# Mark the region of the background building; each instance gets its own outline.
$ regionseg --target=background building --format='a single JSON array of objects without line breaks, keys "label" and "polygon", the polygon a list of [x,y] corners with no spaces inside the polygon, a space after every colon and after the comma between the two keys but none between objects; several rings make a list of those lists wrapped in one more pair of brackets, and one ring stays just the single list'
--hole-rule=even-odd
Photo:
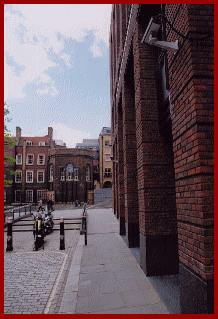
[{"label": "background building", "polygon": [[[214,218],[213,209],[213,171],[213,124],[214,120],[213,107],[213,59],[214,5],[207,4],[115,4],[112,11],[110,37],[111,100],[113,167],[113,203],[114,211],[120,222],[120,234],[125,234],[129,247],[140,247],[140,263],[147,276],[164,276],[167,283],[179,273],[179,289],[181,308],[181,313],[213,313],[213,274],[214,270],[213,237]],[[173,42],[179,40],[179,50],[175,53],[141,41],[152,17],[160,27],[157,36],[158,40]],[[178,281],[172,283],[171,289],[176,289]]]},{"label": "background building", "polygon": [[5,203],[37,203],[41,199],[45,199],[48,194],[52,194],[52,198],[57,202],[74,202],[78,200],[82,202],[87,202],[88,196],[88,191],[93,189],[93,152],[97,152],[97,150],[83,149],[72,149],[66,148],[66,144],[62,140],[53,141],[53,131],[52,127],[48,127],[48,135],[41,137],[23,137],[21,134],[21,127],[16,127],[16,137],[11,138],[16,142],[15,146],[5,143],[5,153],[9,156],[16,159],[16,163],[6,163],[5,170],[9,169],[19,173],[15,176],[7,173],[5,178],[13,180],[13,184],[5,188]]},{"label": "background building", "polygon": [[111,128],[107,127],[103,127],[103,128],[99,136],[99,151],[100,163],[99,167],[100,177],[100,188],[111,188],[112,186],[112,170],[111,149]]},{"label": "background building", "polygon": [[17,126],[16,131],[16,137],[15,156],[16,160],[15,167],[15,171],[21,173],[17,176],[15,176],[14,185],[14,195],[13,202],[19,203],[20,202],[38,202],[42,197],[43,192],[47,189],[47,173],[48,151],[51,147],[55,147],[55,143],[52,138],[53,136],[53,130],[50,126],[48,129],[48,135],[41,137],[25,137],[21,136],[21,128]]},{"label": "background building", "polygon": [[83,142],[81,143],[77,143],[76,145],[76,149],[85,149],[90,150],[92,151],[93,161],[93,174],[94,188],[98,189],[99,187],[100,189],[100,185],[99,168],[99,140],[97,139],[83,139]]},{"label": "background building", "polygon": [[93,189],[93,158],[92,151],[81,149],[68,148],[64,149],[55,148],[49,150],[48,173],[48,189],[51,191],[55,191],[55,197],[57,202],[75,202],[77,199],[81,202],[88,202],[88,191]]}]

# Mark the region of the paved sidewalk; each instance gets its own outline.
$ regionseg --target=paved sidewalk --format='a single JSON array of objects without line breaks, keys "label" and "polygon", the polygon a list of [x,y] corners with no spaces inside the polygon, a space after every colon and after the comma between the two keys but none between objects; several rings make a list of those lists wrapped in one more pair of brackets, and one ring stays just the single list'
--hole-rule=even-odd
[{"label": "paved sidewalk", "polygon": [[166,307],[160,298],[129,249],[124,242],[118,232],[119,224],[111,209],[105,209],[92,209],[88,210],[88,244],[84,247],[84,236],[80,236],[78,244],[72,260],[60,308],[58,313],[67,314],[72,313],[81,314],[169,314]]}]

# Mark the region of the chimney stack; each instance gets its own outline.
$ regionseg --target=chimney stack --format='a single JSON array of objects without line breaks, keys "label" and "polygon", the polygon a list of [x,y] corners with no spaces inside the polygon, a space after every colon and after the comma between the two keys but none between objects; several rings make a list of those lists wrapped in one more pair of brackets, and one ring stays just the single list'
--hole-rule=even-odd
[{"label": "chimney stack", "polygon": [[16,138],[21,138],[21,128],[20,127],[16,127]]},{"label": "chimney stack", "polygon": [[51,140],[53,137],[53,128],[52,127],[48,127],[48,136]]}]

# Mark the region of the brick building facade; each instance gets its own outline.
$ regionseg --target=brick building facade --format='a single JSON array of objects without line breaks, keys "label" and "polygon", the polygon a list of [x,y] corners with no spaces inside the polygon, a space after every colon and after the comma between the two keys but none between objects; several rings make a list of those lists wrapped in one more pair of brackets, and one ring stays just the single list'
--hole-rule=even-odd
[{"label": "brick building facade", "polygon": [[5,170],[9,169],[16,172],[16,176],[7,173],[5,178],[13,180],[13,184],[5,188],[5,203],[36,203],[41,199],[46,198],[45,194],[48,190],[54,192],[54,198],[56,202],[74,202],[78,200],[81,202],[87,202],[88,196],[88,191],[93,189],[93,150],[87,150],[66,148],[66,144],[61,141],[53,141],[53,127],[48,127],[48,135],[41,137],[25,137],[21,135],[21,127],[16,127],[16,137],[12,138],[17,145],[11,145],[5,144],[5,151],[6,155],[16,159],[16,163],[6,163]]},{"label": "brick building facade", "polygon": [[99,166],[100,184],[100,188],[111,188],[112,186],[112,171],[111,150],[111,128],[109,127],[103,127],[99,136]]},{"label": "brick building facade", "polygon": [[87,202],[88,198],[88,191],[93,189],[93,152],[89,150],[81,149],[69,148],[63,149],[56,148],[49,150],[49,155],[48,172],[49,176],[48,181],[49,185],[48,189],[51,191],[55,191],[55,197],[57,202],[75,202],[77,199],[81,202]]},{"label": "brick building facade", "polygon": [[[113,167],[113,203],[114,211],[120,222],[120,234],[126,234],[129,247],[140,247],[140,263],[147,276],[174,275],[179,273],[180,289],[181,313],[213,313],[213,255],[213,197],[213,120],[213,34],[214,28],[213,21],[214,9],[213,5],[192,4],[114,4],[112,10],[110,40],[111,97]],[[157,35],[160,41],[179,41],[179,50],[175,53],[142,42],[143,36],[152,16],[160,27]]]}]

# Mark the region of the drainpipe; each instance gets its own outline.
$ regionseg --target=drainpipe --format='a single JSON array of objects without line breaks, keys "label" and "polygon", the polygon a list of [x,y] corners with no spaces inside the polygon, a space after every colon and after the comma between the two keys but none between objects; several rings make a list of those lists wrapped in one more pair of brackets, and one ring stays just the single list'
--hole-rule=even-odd
[{"label": "drainpipe", "polygon": [[21,203],[24,202],[25,202],[25,192],[26,176],[26,139],[24,139],[23,144],[23,153],[22,170],[22,181],[21,198]]}]

